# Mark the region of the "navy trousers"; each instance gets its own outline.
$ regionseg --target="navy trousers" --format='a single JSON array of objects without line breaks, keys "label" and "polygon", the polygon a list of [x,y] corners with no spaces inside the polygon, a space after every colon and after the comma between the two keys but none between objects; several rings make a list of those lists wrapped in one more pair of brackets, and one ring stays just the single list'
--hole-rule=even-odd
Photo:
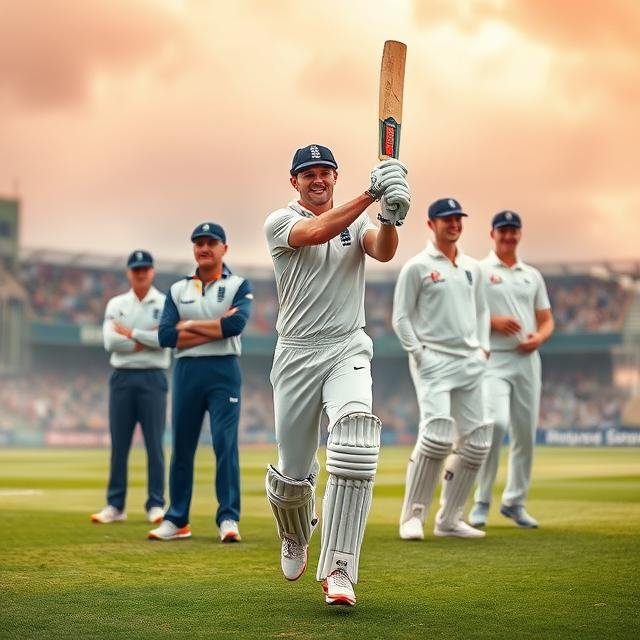
[{"label": "navy trousers", "polygon": [[163,369],[115,369],[110,379],[109,418],[112,448],[111,453],[110,475],[107,494],[107,503],[119,509],[124,509],[126,500],[128,458],[135,426],[140,422],[147,454],[147,463],[148,495],[145,505],[146,511],[155,506],[163,507],[164,503],[164,463],[163,440],[166,418],[167,379]]},{"label": "navy trousers", "polygon": [[237,355],[178,358],[174,367],[172,393],[172,413],[173,447],[170,469],[170,506],[165,517],[179,527],[185,526],[189,521],[189,512],[192,495],[194,468],[194,460],[205,412],[209,413],[213,447],[216,458],[216,472],[215,487],[219,505],[215,519],[218,525],[225,519],[240,520],[240,478],[238,448],[238,425],[240,409],[241,378]]}]

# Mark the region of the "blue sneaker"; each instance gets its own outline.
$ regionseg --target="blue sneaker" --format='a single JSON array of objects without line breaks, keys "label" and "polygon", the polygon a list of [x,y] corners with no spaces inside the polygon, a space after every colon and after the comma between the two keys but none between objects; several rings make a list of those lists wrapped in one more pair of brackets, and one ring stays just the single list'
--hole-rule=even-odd
[{"label": "blue sneaker", "polygon": [[503,504],[499,512],[504,516],[511,519],[516,523],[518,527],[525,528],[538,528],[539,525],[537,520],[527,513],[523,505],[513,505],[509,506]]},{"label": "blue sneaker", "polygon": [[468,521],[470,525],[476,528],[482,528],[486,526],[488,519],[490,504],[486,502],[475,502],[469,514]]}]

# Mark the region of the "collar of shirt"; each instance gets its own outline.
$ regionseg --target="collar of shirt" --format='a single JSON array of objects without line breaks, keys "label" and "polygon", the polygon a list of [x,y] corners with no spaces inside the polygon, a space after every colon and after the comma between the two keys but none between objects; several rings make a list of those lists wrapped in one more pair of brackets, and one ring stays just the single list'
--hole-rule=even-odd
[{"label": "collar of shirt", "polygon": [[155,301],[159,293],[159,291],[152,285],[147,293],[143,299],[139,300],[132,287],[128,293],[129,296],[132,300],[140,302],[140,304],[146,304]]},{"label": "collar of shirt", "polygon": [[[220,278],[210,282],[206,284],[208,285],[212,284],[216,282],[220,279],[225,279],[229,277],[232,273],[225,263],[223,263],[222,273]],[[199,270],[197,267],[195,271],[192,275],[188,276],[188,279],[200,280],[200,282],[204,284],[199,274]]]},{"label": "collar of shirt", "polygon": [[[434,244],[432,240],[429,240],[427,244],[426,251],[431,257],[436,258],[441,258],[446,260],[450,262],[449,258]],[[458,245],[456,248],[456,265],[464,255],[462,250]]]},{"label": "collar of shirt", "polygon": [[288,207],[292,209],[301,215],[308,217],[318,217],[314,213],[302,207],[299,202],[295,201],[288,202]]},{"label": "collar of shirt", "polygon": [[516,259],[516,263],[511,267],[503,262],[497,255],[494,250],[491,250],[489,254],[489,258],[494,266],[501,266],[507,269],[511,269],[524,270],[524,263],[521,262],[519,258]]}]

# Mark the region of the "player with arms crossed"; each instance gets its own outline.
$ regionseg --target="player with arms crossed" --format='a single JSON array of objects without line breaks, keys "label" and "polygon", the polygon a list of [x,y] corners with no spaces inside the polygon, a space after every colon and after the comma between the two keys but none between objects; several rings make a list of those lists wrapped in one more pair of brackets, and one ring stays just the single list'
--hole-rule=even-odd
[{"label": "player with arms crossed", "polygon": [[[319,469],[317,454],[322,412],[328,416],[327,469],[329,473],[324,499],[321,550],[316,579],[322,581],[327,604],[355,605],[353,584],[357,582],[360,549],[370,505],[380,443],[380,420],[372,414],[372,382],[371,375],[372,341],[364,332],[365,255],[386,263],[396,252],[398,241],[396,226],[402,224],[409,208],[410,197],[404,164],[390,158],[373,169],[370,189],[345,204],[333,207],[333,191],[338,177],[337,164],[329,148],[312,144],[296,151],[290,172],[292,185],[299,193],[299,199],[270,214],[265,223],[265,231],[274,266],[280,309],[277,323],[278,337],[271,376],[274,393],[275,427],[279,458],[277,466],[269,466],[266,480],[267,492],[282,543],[281,565],[285,578],[296,581],[306,569],[308,544],[317,520],[315,513],[315,485]],[[380,229],[371,223],[365,211],[373,201],[381,198]]]},{"label": "player with arms crossed", "polygon": [[455,199],[447,198],[433,202],[429,209],[428,227],[434,232],[435,242],[429,242],[425,250],[410,260],[401,270],[394,293],[393,326],[403,347],[409,354],[409,368],[416,390],[420,413],[419,435],[408,465],[405,494],[400,523],[400,538],[405,539],[424,539],[423,527],[445,458],[446,462],[440,509],[436,517],[434,535],[468,538],[484,537],[485,533],[471,527],[461,520],[464,505],[491,442],[491,424],[484,419],[482,403],[482,379],[489,350],[490,317],[483,290],[479,263],[462,253],[456,244],[462,232],[462,217],[467,215]]},{"label": "player with arms crossed", "polygon": [[501,211],[493,217],[491,235],[496,247],[480,264],[484,275],[484,284],[491,315],[491,356],[484,383],[486,411],[494,422],[494,433],[490,451],[479,473],[474,505],[468,520],[474,527],[486,526],[490,506],[492,489],[496,476],[503,437],[509,431],[511,442],[507,481],[502,497],[501,513],[523,528],[538,528],[538,522],[525,511],[524,504],[529,488],[541,392],[541,366],[538,348],[553,334],[554,324],[545,283],[538,270],[520,261],[517,255],[517,248],[522,236],[520,215],[511,211]]}]

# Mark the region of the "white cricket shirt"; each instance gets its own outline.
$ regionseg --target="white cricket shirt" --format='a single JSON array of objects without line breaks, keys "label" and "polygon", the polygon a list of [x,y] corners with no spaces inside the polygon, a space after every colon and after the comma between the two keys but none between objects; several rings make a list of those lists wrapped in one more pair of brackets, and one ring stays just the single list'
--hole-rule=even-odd
[{"label": "white cricket shirt", "polygon": [[490,316],[483,289],[481,271],[478,261],[465,255],[458,249],[455,266],[430,240],[426,249],[408,261],[401,270],[395,288],[393,310],[393,327],[404,349],[408,352],[416,352],[424,346],[437,351],[462,356],[469,355],[480,347],[489,352]]},{"label": "white cricket shirt", "polygon": [[486,297],[489,307],[491,316],[511,316],[518,320],[523,328],[516,334],[509,336],[496,331],[490,332],[491,351],[504,351],[515,350],[520,343],[526,340],[527,335],[537,330],[536,311],[550,308],[550,303],[544,279],[538,270],[518,260],[512,267],[507,266],[498,257],[492,250],[487,257],[480,261]]},{"label": "white cricket shirt", "polygon": [[[132,288],[126,293],[111,298],[106,305],[103,327],[104,348],[111,353],[110,364],[115,368],[140,369],[156,368],[165,369],[169,367],[171,355],[169,349],[162,349],[159,344],[157,331],[166,296],[152,286],[143,300],[139,300]],[[116,332],[114,328],[114,321],[132,330],[133,340]],[[150,348],[138,352],[134,351],[136,341]]]},{"label": "white cricket shirt", "polygon": [[276,328],[280,336],[303,338],[342,336],[365,326],[364,300],[365,284],[365,254],[363,240],[367,231],[378,229],[364,212],[340,234],[323,244],[296,248],[289,246],[289,235],[295,224],[305,218],[318,217],[295,202],[290,202],[287,208],[277,210],[268,216],[264,226],[268,244],[274,266],[279,303],[279,311]]}]

